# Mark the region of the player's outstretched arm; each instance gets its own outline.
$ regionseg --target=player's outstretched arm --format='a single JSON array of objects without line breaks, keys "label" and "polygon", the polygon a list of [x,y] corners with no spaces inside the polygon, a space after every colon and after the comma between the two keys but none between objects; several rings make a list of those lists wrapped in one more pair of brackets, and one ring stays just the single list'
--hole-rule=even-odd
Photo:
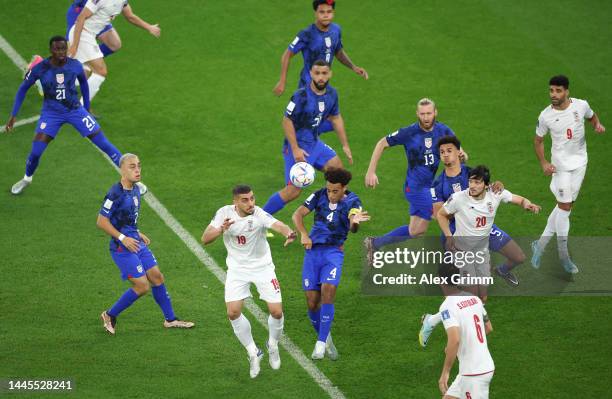
[{"label": "player's outstretched arm", "polygon": [[84,26],[85,20],[89,18],[93,15],[92,11],[85,6],[82,11],[77,18],[75,25],[74,30],[73,42],[71,43],[67,53],[68,57],[75,58],[77,51],[80,41],[80,37],[82,33]]},{"label": "player's outstretched arm", "polygon": [[221,226],[217,228],[211,224],[207,226],[201,238],[203,245],[209,244],[213,242],[226,231],[228,230],[230,226],[235,222],[227,217]]},{"label": "player's outstretched arm", "polygon": [[356,233],[358,231],[360,223],[365,221],[369,221],[370,217],[367,211],[363,211],[359,209],[354,209],[349,212],[350,226],[350,230],[352,233]]},{"label": "player's outstretched arm", "polygon": [[512,195],[512,203],[520,206],[524,209],[533,213],[537,214],[541,211],[541,206],[531,203],[531,201],[526,198],[519,195],[513,194]]},{"label": "player's outstretched arm", "polygon": [[360,67],[353,64],[348,55],[342,47],[335,55],[338,60],[344,65],[365,79],[369,79],[369,75],[365,69]]},{"label": "player's outstretched arm", "polygon": [[128,22],[147,31],[152,35],[159,38],[161,34],[161,30],[158,24],[152,25],[141,19],[138,15],[134,14],[129,4],[123,8],[122,13]]},{"label": "player's outstretched arm", "polygon": [[24,100],[27,92],[34,83],[38,77],[32,77],[30,72],[26,77],[26,78],[21,84],[16,94],[12,111],[11,115],[5,127],[5,130],[7,133],[12,131],[15,123],[17,114],[18,114]]},{"label": "player's outstretched arm", "polygon": [[601,123],[596,113],[593,113],[593,115],[589,121],[591,124],[593,128],[596,133],[601,134],[605,133],[605,128]]},{"label": "player's outstretched arm", "polygon": [[305,249],[311,249],[312,245],[312,240],[311,240],[307,231],[304,225],[304,217],[311,212],[308,208],[302,205],[296,210],[292,216],[292,220],[297,230],[301,236],[301,243]]},{"label": "player's outstretched arm", "polygon": [[278,221],[271,226],[272,230],[278,233],[283,235],[286,239],[284,246],[286,246],[293,242],[297,237],[297,233],[294,231],[288,226],[282,222]]},{"label": "player's outstretched arm", "polygon": [[275,86],[273,92],[276,96],[280,96],[284,93],[286,85],[287,75],[289,68],[291,60],[295,54],[288,49],[286,49],[281,58],[281,71],[279,80]]},{"label": "player's outstretched arm", "polygon": [[447,344],[445,350],[445,359],[442,371],[440,378],[438,382],[440,391],[443,395],[447,392],[448,388],[448,381],[450,374],[452,368],[457,355],[460,342],[460,336],[459,327],[451,327],[446,329],[447,337]]},{"label": "player's outstretched arm", "polygon": [[379,183],[376,173],[378,163],[385,149],[390,147],[387,141],[386,137],[382,137],[377,143],[373,151],[366,175],[365,179],[365,183],[366,187],[370,187],[375,188]]},{"label": "player's outstretched arm", "polygon": [[333,115],[328,118],[332,124],[333,127],[336,132],[344,152],[348,159],[350,165],[353,165],[352,153],[348,142],[348,138],[346,132],[344,122],[341,113],[337,115]]},{"label": "player's outstretched arm", "polygon": [[544,151],[544,138],[540,136],[536,135],[534,139],[534,149],[543,171],[545,175],[549,176],[556,172],[555,166],[548,162],[546,159]]},{"label": "player's outstretched arm", "polygon": [[134,253],[138,252],[140,246],[138,241],[130,237],[125,236],[113,226],[108,218],[99,214],[97,218],[96,226],[112,237],[118,240],[130,251]]}]

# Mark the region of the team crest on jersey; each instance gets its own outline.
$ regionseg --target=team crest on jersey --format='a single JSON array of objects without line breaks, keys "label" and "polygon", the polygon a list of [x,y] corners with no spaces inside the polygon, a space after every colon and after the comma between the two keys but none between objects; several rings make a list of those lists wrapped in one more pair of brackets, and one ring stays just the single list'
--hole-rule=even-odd
[{"label": "team crest on jersey", "polygon": [[338,204],[336,203],[329,203],[329,208],[331,211],[335,211],[337,208]]},{"label": "team crest on jersey", "polygon": [[325,108],[325,102],[320,102],[318,103],[319,111],[320,112],[324,112]]},{"label": "team crest on jersey", "polygon": [[63,73],[61,74],[56,74],[56,82],[59,84],[63,84],[65,80],[64,78],[64,74]]},{"label": "team crest on jersey", "polygon": [[574,118],[576,123],[579,123],[580,121],[579,113],[576,111],[573,112]]},{"label": "team crest on jersey", "polygon": [[325,39],[325,43],[328,48],[331,47],[332,43],[331,39],[330,37],[326,37]]},{"label": "team crest on jersey", "polygon": [[494,211],[493,205],[492,202],[487,202],[487,208],[489,212],[489,213],[493,213]]},{"label": "team crest on jersey", "polygon": [[461,184],[462,183],[453,183],[452,186],[453,192],[458,192],[462,191]]},{"label": "team crest on jersey", "polygon": [[133,198],[134,205],[137,207],[139,206],[139,202],[137,197],[135,195]]},{"label": "team crest on jersey", "polygon": [[253,231],[253,219],[249,219],[248,221],[248,225],[247,227],[249,232]]},{"label": "team crest on jersey", "polygon": [[431,148],[433,143],[432,138],[425,138],[424,141],[425,147],[429,149],[430,148]]},{"label": "team crest on jersey", "polygon": [[40,126],[41,129],[45,129],[46,125],[47,126],[46,122],[42,122]]}]

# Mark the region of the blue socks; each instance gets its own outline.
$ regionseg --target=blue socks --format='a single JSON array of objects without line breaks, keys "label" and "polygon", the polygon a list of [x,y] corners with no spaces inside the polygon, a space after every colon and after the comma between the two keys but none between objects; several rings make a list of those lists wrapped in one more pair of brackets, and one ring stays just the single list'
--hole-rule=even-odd
[{"label": "blue socks", "polygon": [[115,165],[119,166],[119,160],[122,154],[105,136],[101,130],[90,139],[98,148],[108,155],[111,160],[115,163]]},{"label": "blue socks", "polygon": [[332,322],[334,318],[334,314],[335,310],[334,304],[322,304],[320,310],[320,320],[318,336],[318,341],[326,342],[328,336],[330,331]]},{"label": "blue socks", "polygon": [[104,57],[107,57],[113,54],[115,52],[109,48],[106,44],[103,43],[99,45],[99,47]]},{"label": "blue socks", "polygon": [[32,141],[32,147],[31,152],[28,157],[26,164],[26,173],[25,171],[26,176],[31,177],[34,173],[38,166],[40,158],[48,145],[48,143],[40,141]]},{"label": "blue socks", "polygon": [[170,297],[166,289],[165,284],[162,283],[161,285],[152,287],[152,291],[154,299],[161,309],[163,313],[166,320],[170,321],[177,320],[173,310],[171,302]]},{"label": "blue socks", "polygon": [[283,209],[286,203],[283,201],[279,193],[277,192],[271,196],[263,208],[263,210],[272,215]]},{"label": "blue socks", "polygon": [[318,335],[319,331],[320,319],[320,309],[319,309],[315,311],[308,310],[308,315],[312,325]]},{"label": "blue socks", "polygon": [[395,229],[381,237],[376,237],[373,241],[373,245],[375,249],[379,248],[386,245],[403,241],[407,240],[411,238],[409,231],[409,225],[405,225]]},{"label": "blue socks", "polygon": [[111,309],[107,311],[108,315],[112,317],[116,317],[123,311],[133,304],[139,297],[134,290],[131,288],[126,291],[112,307]]}]

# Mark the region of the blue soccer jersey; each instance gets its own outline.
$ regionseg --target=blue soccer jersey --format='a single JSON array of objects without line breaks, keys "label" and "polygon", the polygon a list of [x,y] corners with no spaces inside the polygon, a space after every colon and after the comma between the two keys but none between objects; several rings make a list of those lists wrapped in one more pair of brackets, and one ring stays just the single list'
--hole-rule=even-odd
[{"label": "blue soccer jersey", "polygon": [[311,194],[306,200],[303,205],[311,211],[315,211],[314,218],[314,223],[309,234],[313,244],[316,245],[342,246],[347,237],[350,227],[350,223],[349,216],[362,209],[361,202],[357,195],[351,192],[347,191],[345,197],[339,202],[335,204],[330,203],[327,194],[327,189],[323,188]]},{"label": "blue soccer jersey", "polygon": [[[127,237],[130,237],[140,241],[137,225],[137,221],[139,213],[141,196],[138,188],[135,184],[131,190],[124,189],[120,182],[112,186],[105,197],[101,208],[99,214],[108,218],[113,226],[119,231]],[[117,240],[111,237],[110,244],[110,250],[113,251],[121,250],[124,246]]]},{"label": "blue soccer jersey", "polygon": [[299,87],[303,87],[309,84],[311,80],[309,71],[316,60],[323,60],[331,65],[335,54],[342,49],[341,28],[336,24],[332,23],[327,31],[322,31],[314,24],[299,32],[293,41],[288,47],[288,50],[295,54],[302,52],[304,62],[304,66],[301,72]]},{"label": "blue soccer jersey", "polygon": [[[285,111],[284,115],[292,121],[296,132],[297,141],[300,147],[308,151],[318,140],[319,134],[319,127],[322,121],[326,120],[331,116],[339,115],[338,95],[335,89],[328,85],[324,94],[320,95],[314,93],[309,85],[305,87],[297,90],[293,95]],[[285,146],[289,145],[285,138]]]},{"label": "blue soccer jersey", "polygon": [[405,191],[424,189],[430,189],[440,160],[437,146],[439,139],[445,136],[454,136],[453,132],[448,126],[436,121],[431,131],[423,131],[418,122],[406,127],[402,128],[386,137],[389,146],[403,145],[405,149],[408,162],[405,185]]},{"label": "blue soccer jersey", "polygon": [[[62,66],[53,66],[49,57],[35,66],[32,70],[28,72],[25,78],[24,84],[28,87],[34,84],[36,80],[40,80],[44,93],[44,99],[42,112],[55,112],[59,113],[77,109],[81,107],[80,99],[80,95],[77,89],[76,82],[78,77],[81,84],[87,81],[82,64],[75,59],[67,58],[66,63]],[[15,111],[12,115],[16,115]]]}]

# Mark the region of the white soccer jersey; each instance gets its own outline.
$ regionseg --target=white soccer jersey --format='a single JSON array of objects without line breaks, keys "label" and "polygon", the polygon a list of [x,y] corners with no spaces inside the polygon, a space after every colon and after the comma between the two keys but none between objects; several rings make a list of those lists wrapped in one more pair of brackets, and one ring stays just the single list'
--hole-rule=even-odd
[{"label": "white soccer jersey", "polygon": [[88,0],[85,7],[89,9],[93,14],[90,18],[86,19],[84,25],[84,29],[91,33],[96,35],[118,15],[122,12],[123,8],[128,5],[128,0]]},{"label": "white soccer jersey", "polygon": [[457,356],[459,363],[459,374],[465,376],[471,376],[488,373],[494,370],[494,363],[487,346],[487,339],[485,331],[484,320],[486,312],[481,301],[477,296],[469,295],[448,296],[439,308],[445,330],[454,327],[458,327],[460,331],[460,341]]},{"label": "white soccer jersey", "polygon": [[216,228],[221,228],[225,219],[229,218],[234,222],[227,231],[223,232],[223,240],[228,253],[226,260],[227,266],[234,269],[239,268],[250,270],[271,265],[273,266],[272,258],[269,245],[266,238],[266,230],[270,228],[273,224],[277,222],[275,218],[256,206],[253,214],[245,217],[240,217],[236,210],[234,205],[228,205],[219,209],[210,224]]},{"label": "white soccer jersey", "polygon": [[[513,196],[509,191],[505,190],[499,194],[495,194],[491,190],[487,190],[483,199],[478,200],[469,195],[469,189],[454,193],[443,205],[446,213],[454,215],[456,227],[454,235],[461,238],[470,237],[482,238],[482,243],[488,247],[488,239],[498,207],[501,202],[508,202],[512,201]],[[475,244],[480,241],[475,239]],[[466,250],[469,248],[461,248]]]},{"label": "white soccer jersey", "polygon": [[551,162],[559,171],[569,171],[574,170],[587,164],[588,160],[585,134],[584,119],[589,119],[593,117],[594,113],[587,101],[570,97],[570,105],[564,110],[557,110],[553,109],[552,105],[544,109],[539,116],[536,131],[537,136],[543,137],[550,132],[552,140],[551,155]]}]

